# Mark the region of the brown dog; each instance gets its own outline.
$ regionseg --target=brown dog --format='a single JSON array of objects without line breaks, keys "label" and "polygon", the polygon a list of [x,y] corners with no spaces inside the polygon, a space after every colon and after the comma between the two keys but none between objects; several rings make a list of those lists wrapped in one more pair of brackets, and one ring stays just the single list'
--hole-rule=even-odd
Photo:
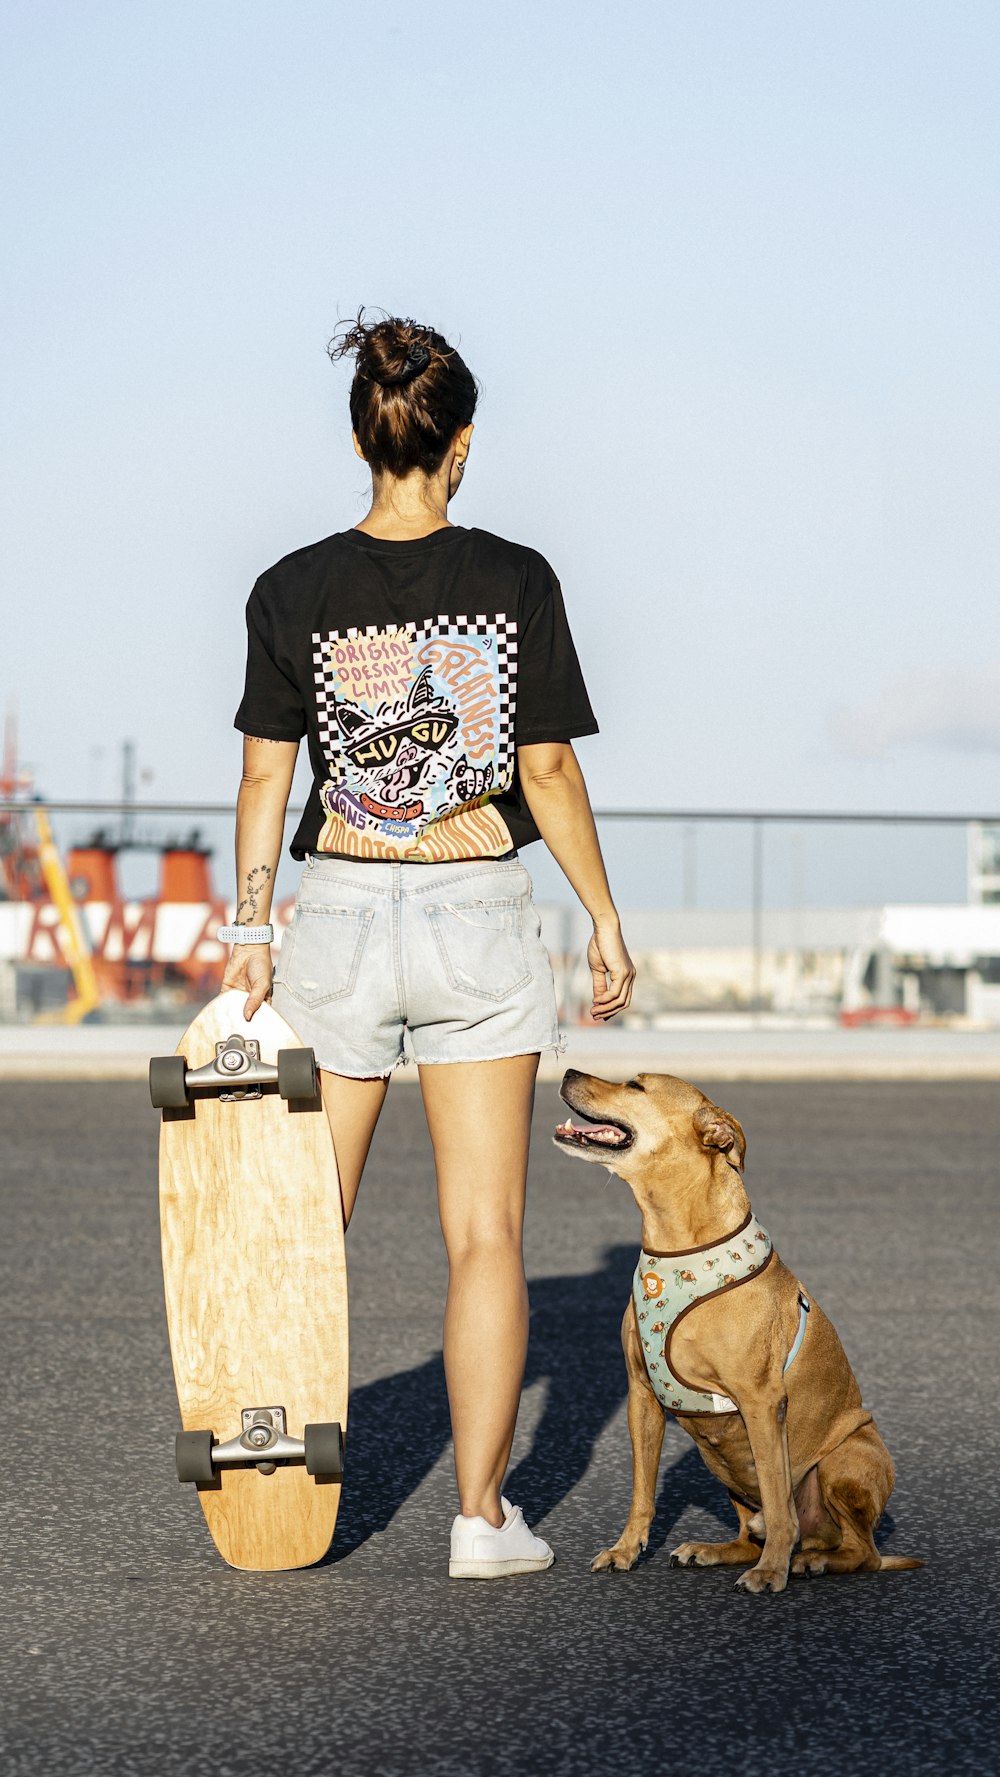
[{"label": "brown dog", "polygon": [[[722,1543],[683,1542],[670,1557],[677,1565],[753,1564],[736,1584],[747,1592],[782,1591],[789,1574],[818,1574],[920,1567],[921,1561],[879,1554],[872,1535],[894,1486],[894,1468],[832,1325],[774,1252],[757,1271],[739,1278],[719,1272],[719,1286],[676,1319],[668,1343],[670,1375],[707,1394],[730,1398],[737,1410],[675,1413],[710,1469],[726,1486],[740,1522],[736,1539]],[[670,1075],[646,1074],[620,1085],[570,1070],[564,1076],[560,1096],[584,1122],[560,1124],[555,1137],[558,1146],[606,1166],[629,1185],[643,1215],[643,1250],[686,1267],[674,1272],[679,1284],[718,1242],[734,1248],[751,1212],[741,1174],[747,1145],[740,1124],[692,1085]],[[632,1568],[648,1541],[666,1413],[651,1384],[634,1300],[630,1300],[621,1329],[629,1380],[628,1420],[633,1452],[634,1487],[629,1519],[617,1542],[594,1558],[593,1571]],[[785,1371],[801,1322],[805,1327],[801,1348]],[[648,1289],[659,1294],[660,1280],[651,1273]]]}]

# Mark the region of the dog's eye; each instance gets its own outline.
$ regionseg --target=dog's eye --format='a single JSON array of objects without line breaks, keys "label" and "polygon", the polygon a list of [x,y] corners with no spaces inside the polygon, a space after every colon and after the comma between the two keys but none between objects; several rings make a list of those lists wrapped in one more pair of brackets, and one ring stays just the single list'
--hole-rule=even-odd
[{"label": "dog's eye", "polygon": [[642,1091],[644,1091],[644,1088],[639,1080],[633,1079],[626,1082],[626,1087]]}]

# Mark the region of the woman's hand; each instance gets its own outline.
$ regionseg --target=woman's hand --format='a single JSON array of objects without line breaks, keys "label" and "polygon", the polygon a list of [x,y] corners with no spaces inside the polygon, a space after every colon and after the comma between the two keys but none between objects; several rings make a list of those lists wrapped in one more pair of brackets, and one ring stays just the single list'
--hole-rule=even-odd
[{"label": "woman's hand", "polygon": [[243,1011],[244,1018],[249,1021],[261,1004],[272,995],[273,966],[270,946],[263,944],[235,945],[225,970],[220,990],[246,990],[248,994]]},{"label": "woman's hand", "polygon": [[591,1011],[592,1019],[606,1021],[628,1007],[636,971],[623,940],[620,925],[614,921],[595,921],[594,932],[588,944],[587,955],[593,978],[594,996]]}]

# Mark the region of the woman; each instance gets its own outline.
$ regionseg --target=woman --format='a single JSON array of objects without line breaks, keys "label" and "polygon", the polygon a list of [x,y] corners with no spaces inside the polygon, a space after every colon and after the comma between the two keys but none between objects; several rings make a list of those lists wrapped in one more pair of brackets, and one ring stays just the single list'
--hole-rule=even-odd
[{"label": "woman", "polygon": [[393,317],[366,326],[363,309],[330,354],[357,356],[350,401],[355,449],[372,471],[372,506],[361,524],[287,556],[258,580],[248,602],[247,686],[234,724],[246,736],[237,818],[238,925],[254,928],[233,948],[223,986],[246,990],[248,1019],[272,991],[269,909],[299,740],[306,735],[315,780],[290,851],[306,863],[272,989],[274,1006],[316,1052],[349,1221],[376,1122],[408,1027],[434,1151],[440,1214],[450,1268],[443,1343],[460,1506],[452,1530],[449,1572],[455,1577],[491,1577],[546,1568],[554,1555],[500,1492],[512,1442],[526,1352],[527,1298],[521,1247],[530,1118],[540,1050],[560,1046],[553,978],[519,847],[541,836],[595,922],[587,953],[594,980],[593,1016],[607,1021],[628,1006],[634,974],[609,889],[585,786],[570,741],[597,731],[554,574],[537,551],[449,522],[448,507],[467,469],[478,389],[463,360],[434,329]]}]

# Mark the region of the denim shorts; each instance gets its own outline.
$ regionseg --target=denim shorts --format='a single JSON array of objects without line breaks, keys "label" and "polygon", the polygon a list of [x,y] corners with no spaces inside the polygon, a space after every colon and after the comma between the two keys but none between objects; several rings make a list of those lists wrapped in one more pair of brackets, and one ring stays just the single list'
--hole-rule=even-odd
[{"label": "denim shorts", "polygon": [[518,858],[413,864],[308,855],[297,892],[293,920],[284,935],[276,968],[272,1004],[314,1052],[319,1067],[351,1077],[385,1076],[404,1060],[404,1030],[418,1065],[492,1060],[564,1046],[559,1031],[554,981],[527,870]]}]

